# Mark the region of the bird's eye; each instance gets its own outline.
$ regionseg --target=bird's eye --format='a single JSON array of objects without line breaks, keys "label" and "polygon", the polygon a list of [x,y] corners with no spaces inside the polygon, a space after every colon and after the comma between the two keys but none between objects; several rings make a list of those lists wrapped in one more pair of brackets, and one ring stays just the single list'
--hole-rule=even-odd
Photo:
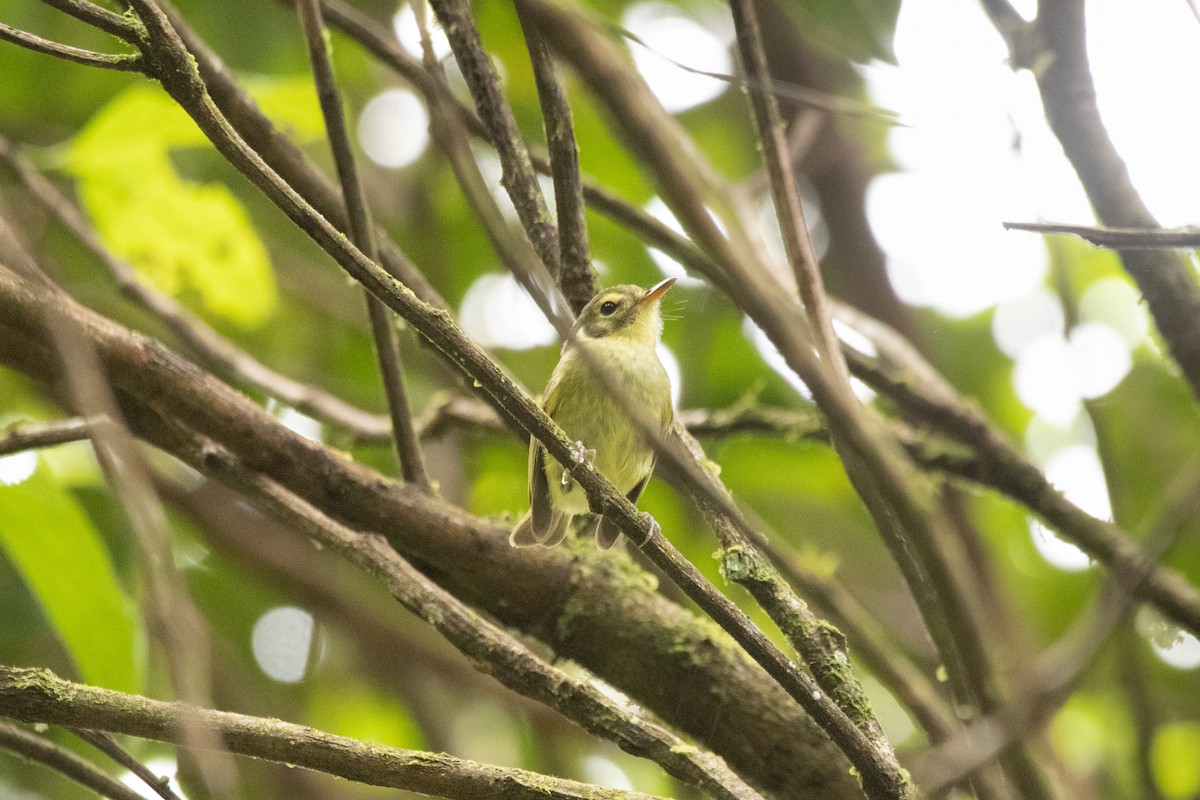
[{"label": "bird's eye", "polygon": [[617,303],[613,301],[605,301],[600,307],[600,312],[605,315],[610,315],[616,311],[617,307]]}]

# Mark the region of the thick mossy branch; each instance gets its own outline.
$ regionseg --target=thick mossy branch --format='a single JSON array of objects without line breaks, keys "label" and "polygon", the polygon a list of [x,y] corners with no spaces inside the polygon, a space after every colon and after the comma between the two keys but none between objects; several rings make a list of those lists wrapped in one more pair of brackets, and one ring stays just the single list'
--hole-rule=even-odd
[{"label": "thick mossy branch", "polygon": [[[725,757],[737,772],[777,797],[853,798],[861,794],[840,753],[794,703],[723,636],[640,582],[630,580],[613,558],[580,559],[562,550],[515,550],[508,545],[506,527],[472,516],[454,506],[397,484],[285,428],[245,397],[147,337],[129,330],[59,297],[92,338],[120,395],[126,417],[140,437],[170,452],[171,438],[155,409],[165,409],[197,431],[230,449],[246,467],[264,474],[332,516],[358,528],[382,532],[401,553],[429,567],[454,594],[489,611],[503,622],[545,639],[563,657],[572,658]],[[48,299],[0,268],[0,360],[44,381],[53,381],[40,308]],[[570,608],[570,626],[562,631],[556,623]],[[714,709],[720,709],[720,725],[713,724]]]}]

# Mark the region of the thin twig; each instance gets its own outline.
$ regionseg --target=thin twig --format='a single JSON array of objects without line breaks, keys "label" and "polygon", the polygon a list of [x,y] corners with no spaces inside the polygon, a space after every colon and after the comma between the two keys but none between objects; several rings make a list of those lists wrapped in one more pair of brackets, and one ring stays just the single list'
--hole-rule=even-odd
[{"label": "thin twig", "polygon": [[[372,263],[380,260],[374,226],[351,145],[342,102],[334,74],[319,0],[299,0],[297,5],[307,44],[315,82],[350,224],[350,234],[353,242]],[[429,491],[430,484],[419,440],[414,431],[413,419],[404,378],[399,342],[391,312],[379,301],[364,290],[375,347],[388,403],[396,452],[404,479]]]},{"label": "thin twig", "polygon": [[143,71],[142,57],[138,54],[105,54],[78,48],[49,40],[15,28],[0,21],[0,40],[8,41],[33,51],[53,56],[76,64],[119,71],[138,72]]},{"label": "thin twig", "polygon": [[75,417],[46,423],[23,423],[9,426],[0,437],[0,457],[24,451],[44,448],[88,439],[91,433],[89,421],[80,417]]},{"label": "thin twig", "polygon": [[298,766],[366,784],[400,789],[458,800],[476,800],[481,797],[516,800],[648,800],[649,795],[597,787],[517,769],[495,767],[439,754],[394,748],[361,741],[286,722],[164,702],[66,681],[48,671],[0,665],[0,714],[23,721],[90,728],[183,745],[189,744],[181,731],[195,725],[213,739],[224,743],[232,753]]},{"label": "thin twig", "polygon": [[466,133],[458,123],[459,116],[453,113],[456,103],[444,67],[435,55],[425,18],[424,4],[414,6],[421,39],[424,64],[433,87],[429,99],[434,137],[449,162],[465,199],[479,220],[496,253],[506,267],[564,339],[574,319],[552,295],[556,276],[538,256],[531,238],[519,234],[508,224],[484,178],[473,153]]},{"label": "thin twig", "polygon": [[749,92],[767,94],[780,99],[788,99],[814,110],[835,113],[847,116],[874,119],[891,125],[902,125],[897,112],[860,100],[833,94],[806,86],[781,81],[769,76],[765,78],[754,78],[701,69],[684,63],[657,49],[628,29],[612,24],[605,24],[608,29],[683,71],[739,87]]},{"label": "thin twig", "polygon": [[431,4],[447,37],[479,113],[497,150],[503,169],[501,181],[508,193],[533,247],[551,275],[557,278],[560,268],[558,233],[552,221],[513,113],[500,90],[499,79],[491,59],[485,51],[465,0],[431,0]]},{"label": "thin twig", "polygon": [[[798,287],[819,353],[833,383],[839,384],[839,391],[849,392],[849,373],[832,325],[832,319],[815,249],[808,231],[776,99],[772,93],[750,92],[749,96],[767,173],[774,206],[788,260]],[[730,0],[739,53],[749,80],[764,84],[770,78],[757,13],[752,2],[745,0]]]},{"label": "thin twig", "polygon": [[1200,247],[1200,231],[1193,228],[1161,229],[1129,228],[1104,228],[1091,226],[1050,223],[1003,222],[1004,228],[1008,230],[1025,231],[1054,234],[1067,234],[1077,236],[1092,244],[1106,248],[1127,250],[1146,249],[1195,249]]},{"label": "thin twig", "polygon": [[137,21],[85,0],[42,0],[42,2],[75,18],[132,44],[144,30]]},{"label": "thin twig", "polygon": [[551,51],[535,21],[529,19],[518,4],[517,11],[531,61],[543,117],[543,125],[550,157],[551,173],[555,189],[556,215],[560,240],[560,265],[559,284],[574,312],[578,314],[597,291],[595,275],[590,262],[584,200],[574,128],[563,77]]},{"label": "thin twig", "polygon": [[5,721],[0,721],[0,749],[8,751],[26,759],[37,762],[104,797],[114,800],[142,800],[142,795],[109,776],[91,763],[44,737],[24,730],[16,725]]},{"label": "thin twig", "polygon": [[[848,667],[849,660],[841,632],[817,619],[752,542],[711,513],[706,515],[725,547],[722,564],[725,574],[744,585],[787,635],[827,691],[831,691],[881,753],[895,758],[860,686]],[[832,385],[849,395],[848,370],[833,328],[816,257],[806,226],[774,94],[752,91],[751,101],[775,208],[785,246],[823,364]],[[742,63],[749,80],[763,83],[770,79],[756,13],[752,4],[741,0],[730,1]]]},{"label": "thin twig", "polygon": [[170,782],[168,778],[156,775],[127,751],[107,732],[78,728],[74,728],[70,730],[79,738],[95,747],[108,756],[115,762],[137,776],[147,786],[164,800],[180,800],[179,796],[170,788]]}]

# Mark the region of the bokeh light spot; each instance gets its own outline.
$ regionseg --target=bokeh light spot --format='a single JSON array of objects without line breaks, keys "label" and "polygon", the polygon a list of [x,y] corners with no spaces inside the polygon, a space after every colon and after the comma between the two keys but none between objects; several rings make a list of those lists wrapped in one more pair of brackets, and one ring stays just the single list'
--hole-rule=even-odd
[{"label": "bokeh light spot", "polygon": [[1079,371],[1070,347],[1060,334],[1047,334],[1029,343],[1018,355],[1013,375],[1014,387],[1018,397],[1024,405],[1050,421],[1065,426],[1079,413],[1081,396]]},{"label": "bokeh light spot", "polygon": [[[420,39],[420,34],[412,4],[406,3],[393,15],[392,22],[393,30],[400,45],[407,53],[417,59],[421,59],[423,55]],[[445,59],[451,52],[449,42],[436,17],[432,14],[427,14],[426,20],[435,57],[439,60]]]},{"label": "bokeh light spot", "polygon": [[280,403],[273,399],[269,399],[266,406],[267,412],[277,419],[286,428],[308,439],[319,443],[323,441],[324,428],[321,422],[289,406]]},{"label": "bokeh light spot", "polygon": [[1149,608],[1143,608],[1139,612],[1135,622],[1138,633],[1148,641],[1156,657],[1165,664],[1180,670],[1191,670],[1200,667],[1200,641],[1191,632],[1184,630],[1155,611]]},{"label": "bokeh light spot", "polygon": [[1196,758],[1200,750],[1200,724],[1189,721],[1171,723],[1160,727],[1155,733],[1150,747],[1150,764],[1155,781],[1163,797],[1169,800],[1193,799],[1200,794],[1200,758]]},{"label": "bokeh light spot", "polygon": [[811,392],[807,386],[796,374],[787,363],[785,358],[763,330],[747,316],[743,322],[743,333],[752,343],[766,364],[774,371],[786,380],[799,394],[807,399],[812,399]]},{"label": "bokeh light spot", "polygon": [[677,113],[713,100],[725,91],[728,85],[725,81],[684,69],[681,65],[697,70],[728,75],[733,69],[728,46],[698,22],[682,15],[678,6],[659,2],[645,2],[629,6],[622,16],[622,25],[646,44],[630,41],[629,46],[637,69],[668,112]]},{"label": "bokeh light spot", "polygon": [[1064,315],[1061,303],[1055,295],[1042,287],[1031,292],[1005,301],[997,307],[992,320],[993,337],[1000,350],[1011,358],[1017,358],[1025,347],[1042,336],[1060,333],[1064,327]]},{"label": "bokeh light spot", "polygon": [[581,759],[580,767],[586,781],[591,785],[630,792],[635,788],[628,775],[613,761],[600,755],[590,754]]},{"label": "bokeh light spot", "polygon": [[682,390],[682,374],[678,360],[672,352],[660,341],[656,350],[659,359],[668,375],[670,382],[672,407],[678,411]]},{"label": "bokeh light spot", "polygon": [[[664,276],[675,278],[678,286],[702,286],[706,283],[701,279],[690,275],[681,263],[656,248],[651,247],[647,249],[651,258]],[[646,205],[644,211],[667,227],[679,234],[684,234],[683,227],[670,209],[661,198],[655,197]]]},{"label": "bokeh light spot", "polygon": [[429,141],[429,117],[424,105],[413,92],[403,89],[390,89],[380,93],[368,101],[361,112],[358,129],[360,143],[367,156],[378,165],[389,168],[400,168],[415,162],[425,150]]},{"label": "bokeh light spot", "polygon": [[[186,797],[178,783],[177,777],[178,767],[174,758],[159,756],[145,761],[144,766],[155,776],[166,779],[170,788],[181,797]],[[136,794],[148,800],[161,800],[161,795],[138,776],[128,771],[120,776],[119,780]]]},{"label": "bokeh light spot", "polygon": [[269,677],[281,683],[296,683],[304,679],[307,672],[314,640],[315,623],[311,614],[302,608],[290,606],[279,606],[264,613],[255,623],[251,635],[252,650],[259,667]]},{"label": "bokeh light spot", "polygon": [[[1095,450],[1089,446],[1076,445],[1066,447],[1052,455],[1045,465],[1045,474],[1050,483],[1083,511],[1101,520],[1111,520],[1112,512],[1103,468]],[[1048,563],[1064,571],[1082,571],[1093,564],[1089,556],[1072,543],[1063,540],[1039,522],[1033,521],[1030,525],[1030,532],[1035,546]]]},{"label": "bokeh light spot", "polygon": [[31,477],[35,473],[38,462],[38,455],[36,451],[29,450],[6,456],[0,456],[0,485],[7,486],[14,486],[23,482]]},{"label": "bokeh light spot", "polygon": [[1103,396],[1116,387],[1131,369],[1132,361],[1128,344],[1118,332],[1108,324],[1099,322],[1090,322],[1075,326],[1069,334],[1069,344],[1078,366],[1081,395],[1087,399],[1095,399]]},{"label": "bokeh light spot", "polygon": [[499,347],[517,350],[549,345],[557,341],[557,333],[534,301],[509,273],[490,273],[482,276],[469,288],[463,299],[459,318],[464,331],[481,345],[487,347]]},{"label": "bokeh light spot", "polygon": [[1091,560],[1086,553],[1073,544],[1062,539],[1054,532],[1035,519],[1029,523],[1030,535],[1035,548],[1041,557],[1050,565],[1065,572],[1081,572],[1091,567]]}]

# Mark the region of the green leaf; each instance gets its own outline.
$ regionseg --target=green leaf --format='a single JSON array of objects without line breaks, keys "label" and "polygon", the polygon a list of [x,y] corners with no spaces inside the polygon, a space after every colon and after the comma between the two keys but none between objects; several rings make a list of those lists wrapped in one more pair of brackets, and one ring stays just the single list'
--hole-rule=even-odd
[{"label": "green leaf", "polygon": [[94,116],[67,149],[66,167],[77,178],[80,199],[104,242],[161,290],[177,295],[191,289],[209,311],[242,327],[253,328],[265,323],[275,310],[278,298],[273,273],[265,247],[255,232],[245,208],[225,185],[189,181],[179,174],[170,157],[172,149],[204,146],[205,138],[186,114],[165,94],[148,86],[137,86],[118,95]]},{"label": "green leaf", "polygon": [[323,117],[311,77],[306,74],[288,77],[256,76],[245,79],[244,84],[262,111],[277,125],[284,129],[292,138],[304,141],[310,141],[322,138],[325,133]]},{"label": "green leaf", "polygon": [[1200,791],[1200,759],[1196,758],[1200,750],[1200,723],[1177,723],[1162,727],[1156,734],[1152,742],[1150,759],[1154,778],[1164,796],[1170,800],[1195,797]]},{"label": "green leaf", "polygon": [[797,22],[801,29],[811,32],[814,41],[819,41],[854,61],[862,63],[875,58],[896,64],[893,42],[897,18],[900,10],[900,0],[789,0],[782,5]]},{"label": "green leaf", "polygon": [[314,691],[310,696],[311,725],[341,735],[405,749],[422,750],[427,747],[423,734],[401,702],[394,696],[380,692],[369,684],[346,680],[344,673],[336,678],[336,691]]},{"label": "green leaf", "polygon": [[141,656],[144,642],[133,604],[118,585],[111,558],[101,537],[75,499],[54,480],[40,457],[38,468],[30,478],[14,486],[0,486],[0,549],[7,555],[46,614],[77,667],[80,676],[86,683],[126,692],[140,692],[144,677]]}]

